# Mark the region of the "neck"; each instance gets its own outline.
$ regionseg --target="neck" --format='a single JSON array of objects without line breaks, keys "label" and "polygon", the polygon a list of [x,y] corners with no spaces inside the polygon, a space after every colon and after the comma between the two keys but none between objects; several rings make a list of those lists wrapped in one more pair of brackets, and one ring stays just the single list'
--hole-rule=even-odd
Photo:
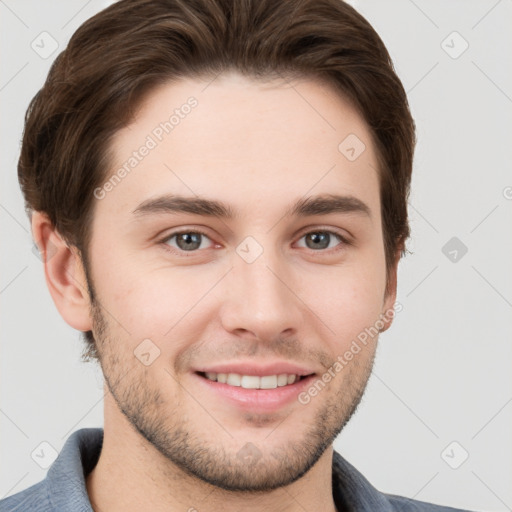
[{"label": "neck", "polygon": [[231,492],[211,485],[183,471],[165,457],[137,432],[112,402],[108,393],[105,397],[105,420],[103,444],[98,463],[86,479],[87,491],[94,511],[127,512],[146,510],[169,512],[179,511],[198,512],[207,508],[209,512],[262,511],[296,512],[308,510],[336,511],[332,493],[332,446],[328,448],[314,466],[298,480],[287,486],[263,493]]}]

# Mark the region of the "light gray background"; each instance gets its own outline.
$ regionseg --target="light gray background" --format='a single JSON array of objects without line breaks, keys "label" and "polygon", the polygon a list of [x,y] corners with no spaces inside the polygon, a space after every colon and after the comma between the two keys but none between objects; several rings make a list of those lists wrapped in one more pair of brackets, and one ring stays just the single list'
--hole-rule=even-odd
[{"label": "light gray background", "polygon": [[[398,300],[403,306],[391,329],[381,336],[375,371],[358,412],[337,440],[334,446],[380,490],[452,506],[491,511],[512,510],[512,178],[511,166],[512,118],[511,26],[512,0],[452,0],[359,0],[352,3],[372,24],[387,45],[407,92],[419,132],[410,205],[412,236],[408,246],[413,253],[400,262]],[[61,319],[46,288],[41,261],[35,256],[16,176],[16,168],[24,114],[30,100],[42,84],[52,61],[79,25],[110,2],[97,0],[56,2],[2,0],[0,4],[2,68],[0,82],[2,155],[0,221],[2,230],[0,291],[1,311],[0,498],[12,494],[40,481],[46,473],[30,456],[43,451],[49,463],[52,453],[46,442],[59,451],[70,433],[82,427],[102,426],[102,377],[95,365],[78,362],[82,346],[78,334]],[[58,51],[44,60],[30,46],[45,30],[59,43]],[[454,263],[441,250],[455,236],[469,251]],[[470,46],[457,58],[453,58],[464,45],[463,38]],[[467,451],[469,458],[457,469],[451,468],[459,463]]]}]

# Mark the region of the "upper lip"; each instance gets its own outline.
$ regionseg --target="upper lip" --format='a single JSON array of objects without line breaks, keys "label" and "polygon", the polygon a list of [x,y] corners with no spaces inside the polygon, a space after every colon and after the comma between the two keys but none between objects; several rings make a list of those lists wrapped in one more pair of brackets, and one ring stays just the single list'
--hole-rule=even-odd
[{"label": "upper lip", "polygon": [[316,373],[310,368],[294,363],[283,361],[275,361],[271,363],[262,363],[258,364],[253,362],[249,363],[236,362],[228,363],[222,363],[199,367],[194,370],[198,372],[225,373],[227,374],[231,373],[243,375],[258,376],[263,376],[285,374],[294,374],[300,376],[304,376]]}]

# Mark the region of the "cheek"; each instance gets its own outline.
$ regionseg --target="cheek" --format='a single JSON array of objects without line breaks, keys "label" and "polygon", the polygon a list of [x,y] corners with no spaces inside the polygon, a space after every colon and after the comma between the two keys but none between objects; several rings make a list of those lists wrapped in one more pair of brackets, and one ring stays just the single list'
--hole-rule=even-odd
[{"label": "cheek", "polygon": [[304,293],[309,289],[307,304],[329,328],[331,343],[332,348],[339,352],[362,332],[376,323],[382,311],[383,298],[385,285],[385,277],[384,270],[374,264],[362,265],[339,266],[335,271],[331,268],[308,279],[303,286]]},{"label": "cheek", "polygon": [[98,293],[98,298],[110,318],[110,324],[124,339],[129,335],[134,341],[146,338],[159,339],[172,328],[191,306],[194,298],[198,295],[195,291],[196,286],[191,286],[187,275],[177,270],[166,269],[152,270],[134,260],[124,262],[113,253],[108,259],[104,257],[94,276],[95,285]]},{"label": "cheek", "polygon": [[116,265],[109,261],[109,272],[104,273],[105,282],[101,285],[100,294],[103,305],[117,322],[111,318],[110,324],[119,338],[131,340],[130,346],[135,346],[148,337],[164,352],[180,352],[192,339],[196,339],[204,326],[215,318],[220,304],[212,292],[212,285],[222,276],[223,270],[219,271],[207,266],[174,267],[148,264],[132,260],[128,263],[120,264],[118,259]]}]

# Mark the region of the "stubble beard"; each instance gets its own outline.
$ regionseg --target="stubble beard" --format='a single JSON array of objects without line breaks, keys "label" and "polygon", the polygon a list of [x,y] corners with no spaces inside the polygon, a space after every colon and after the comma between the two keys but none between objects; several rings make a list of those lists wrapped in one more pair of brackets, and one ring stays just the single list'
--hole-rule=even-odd
[{"label": "stubble beard", "polygon": [[[151,381],[151,367],[145,367],[136,360],[129,361],[129,355],[119,350],[124,344],[110,336],[110,327],[99,306],[93,301],[92,312],[95,336],[100,363],[107,386],[119,409],[137,432],[170,462],[168,471],[179,470],[206,483],[227,491],[247,493],[264,493],[291,484],[300,478],[312,468],[354,414],[363,396],[373,365],[375,350],[363,361],[352,360],[352,366],[342,369],[348,374],[336,376],[343,385],[335,392],[325,389],[307,405],[296,405],[307,414],[307,408],[318,400],[324,400],[311,417],[313,423],[307,426],[300,423],[300,410],[277,426],[276,430],[289,429],[290,435],[285,443],[270,450],[257,443],[252,444],[252,456],[242,456],[235,450],[229,450],[220,443],[215,445],[201,438],[194,424],[185,418],[178,409],[171,410],[160,389]],[[273,419],[265,415],[247,414],[241,420],[250,427],[259,427]],[[231,439],[220,427],[216,439]],[[303,428],[303,433],[299,438],[295,435],[297,428]],[[329,393],[328,398],[323,398],[322,393]],[[169,377],[171,385],[177,383]]]}]

